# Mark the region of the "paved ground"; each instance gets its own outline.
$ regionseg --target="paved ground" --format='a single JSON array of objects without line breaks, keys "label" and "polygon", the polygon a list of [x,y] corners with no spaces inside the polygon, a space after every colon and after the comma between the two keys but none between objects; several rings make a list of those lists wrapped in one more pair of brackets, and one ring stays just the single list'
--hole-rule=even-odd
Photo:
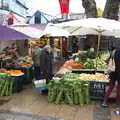
[{"label": "paved ground", "polygon": [[[29,85],[24,87],[24,90],[19,93],[13,95],[9,97],[1,97],[0,100],[0,110],[10,110],[18,112],[36,114],[43,116],[47,116],[55,118],[62,120],[64,119],[65,120],[120,120],[120,117],[115,115],[113,111],[115,110],[115,105],[113,104],[111,104],[109,109],[102,109],[100,106],[100,101],[94,101],[89,105],[79,106],[81,105],[62,105],[48,104],[47,99],[47,95],[43,95],[38,91],[36,91],[33,85]],[[64,59],[60,59],[54,63],[54,72],[58,71],[59,67],[64,63]],[[2,118],[2,115],[0,113],[0,120],[9,120],[7,119]],[[17,118],[13,120],[20,120]],[[3,104],[4,102],[5,100],[5,104]],[[21,120],[23,120],[22,118]],[[27,120],[26,118],[25,120]]]},{"label": "paved ground", "polygon": [[[47,99],[47,95],[42,95],[38,90],[37,92],[34,88],[34,86],[30,85],[31,86],[26,86],[23,91],[19,93],[9,97],[0,98],[0,100],[3,99],[10,100],[5,102],[7,103],[0,105],[0,110],[10,110],[20,112],[30,113],[34,114],[38,114],[42,116],[48,116],[53,117],[58,119],[73,120],[120,120],[120,117],[116,116],[113,112],[115,110],[115,106],[114,104],[110,105],[110,108],[108,109],[102,109],[99,104],[100,104],[98,100],[98,102],[93,102],[89,105],[80,106],[78,105],[62,105],[48,104]],[[2,119],[0,119],[0,120],[4,120]]]},{"label": "paved ground", "polygon": [[6,110],[0,110],[0,120],[58,120],[55,118],[44,116],[42,116],[38,114],[36,114],[24,113],[12,111]]}]

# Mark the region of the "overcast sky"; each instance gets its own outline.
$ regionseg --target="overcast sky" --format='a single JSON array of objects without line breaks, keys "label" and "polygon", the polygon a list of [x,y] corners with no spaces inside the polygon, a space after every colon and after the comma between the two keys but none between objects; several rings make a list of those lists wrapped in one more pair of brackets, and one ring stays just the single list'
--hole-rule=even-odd
[{"label": "overcast sky", "polygon": [[[32,13],[33,12],[36,10],[41,10],[41,11],[49,14],[55,16],[59,14],[60,14],[60,9],[58,0],[25,0],[27,1],[27,5],[30,9]],[[75,13],[85,12],[84,11],[84,9],[83,9],[81,0],[70,0],[70,9],[69,7],[70,12]],[[95,0],[96,2],[97,7],[103,9],[104,9],[104,8],[106,1],[107,0]]]}]

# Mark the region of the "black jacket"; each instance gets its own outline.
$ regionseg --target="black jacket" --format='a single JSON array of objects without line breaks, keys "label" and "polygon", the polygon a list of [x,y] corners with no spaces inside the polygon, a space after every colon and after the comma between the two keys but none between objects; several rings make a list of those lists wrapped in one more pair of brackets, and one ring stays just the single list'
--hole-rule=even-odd
[{"label": "black jacket", "polygon": [[114,81],[116,81],[117,80],[120,84],[120,49],[117,49],[115,52],[114,56],[115,66],[115,72],[111,72],[109,75],[109,78]]},{"label": "black jacket", "polygon": [[47,52],[44,48],[41,52],[40,57],[40,68],[42,73],[43,71],[43,74],[52,74],[52,57],[51,53]]},{"label": "black jacket", "polygon": [[117,49],[114,55],[115,65],[115,69],[116,67],[115,71],[118,72],[119,72],[120,75],[120,48],[118,49]]}]

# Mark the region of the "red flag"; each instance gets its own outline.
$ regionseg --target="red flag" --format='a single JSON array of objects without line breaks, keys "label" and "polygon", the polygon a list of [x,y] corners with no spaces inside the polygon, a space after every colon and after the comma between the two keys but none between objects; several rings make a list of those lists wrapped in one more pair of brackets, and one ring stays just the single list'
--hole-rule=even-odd
[{"label": "red flag", "polygon": [[14,19],[16,19],[19,23],[20,21],[14,16],[13,12],[9,12],[8,17],[8,25],[12,25],[14,23]]},{"label": "red flag", "polygon": [[14,23],[14,19],[13,21],[14,17],[14,16],[12,12],[9,12],[8,17],[8,25],[12,25]]},{"label": "red flag", "polygon": [[69,13],[69,1],[71,0],[59,0],[60,7],[61,11],[62,14],[67,13]]}]

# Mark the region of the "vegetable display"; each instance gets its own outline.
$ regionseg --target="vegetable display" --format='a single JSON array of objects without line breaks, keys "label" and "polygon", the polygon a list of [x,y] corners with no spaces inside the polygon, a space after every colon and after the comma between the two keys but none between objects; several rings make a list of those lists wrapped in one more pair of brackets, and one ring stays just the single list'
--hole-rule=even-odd
[{"label": "vegetable display", "polygon": [[5,73],[9,74],[13,76],[23,75],[24,73],[20,70],[12,70],[0,69],[0,74],[5,74]]},{"label": "vegetable display", "polygon": [[[84,64],[84,67],[82,68],[87,69],[95,69],[96,67],[96,63],[97,65],[97,69],[106,69],[107,68],[107,64],[102,58],[98,58],[92,59],[87,58]],[[97,64],[96,62],[97,60]]]},{"label": "vegetable display", "polygon": [[14,82],[12,78],[9,74],[3,74],[5,75],[0,75],[0,96],[7,96],[12,94],[13,92],[14,87],[13,86]]},{"label": "vegetable display", "polygon": [[73,58],[65,62],[58,72],[57,71],[56,75],[60,75],[60,76],[68,72],[70,73],[71,72],[74,70],[85,69],[95,69],[99,70],[103,69],[107,69],[107,61],[110,55],[109,52],[105,51],[106,52],[100,52],[97,58],[96,57],[96,53],[88,51],[84,52],[79,53],[81,54],[74,55],[71,57]]},{"label": "vegetable display", "polygon": [[80,80],[89,81],[102,81],[100,80],[104,81],[108,81],[108,76],[104,75],[103,73],[99,73],[91,74],[81,73],[80,75],[79,73],[80,79]]},{"label": "vegetable display", "polygon": [[109,53],[106,51],[107,52],[103,52],[99,53],[98,57],[96,57],[96,55],[93,51],[93,53],[88,51],[88,52],[85,53],[78,56],[77,57],[77,63],[81,62],[85,63],[84,64],[82,68],[87,69],[95,69],[97,65],[97,69],[106,69],[107,67],[107,62],[106,62],[109,57]]},{"label": "vegetable display", "polygon": [[70,74],[65,74],[62,79],[58,81],[52,80],[48,85],[48,101],[49,103],[60,104],[80,104],[80,105],[84,104],[88,104],[90,103],[89,88],[89,83],[86,81],[82,81],[79,79],[79,75],[77,74],[72,73]]}]

